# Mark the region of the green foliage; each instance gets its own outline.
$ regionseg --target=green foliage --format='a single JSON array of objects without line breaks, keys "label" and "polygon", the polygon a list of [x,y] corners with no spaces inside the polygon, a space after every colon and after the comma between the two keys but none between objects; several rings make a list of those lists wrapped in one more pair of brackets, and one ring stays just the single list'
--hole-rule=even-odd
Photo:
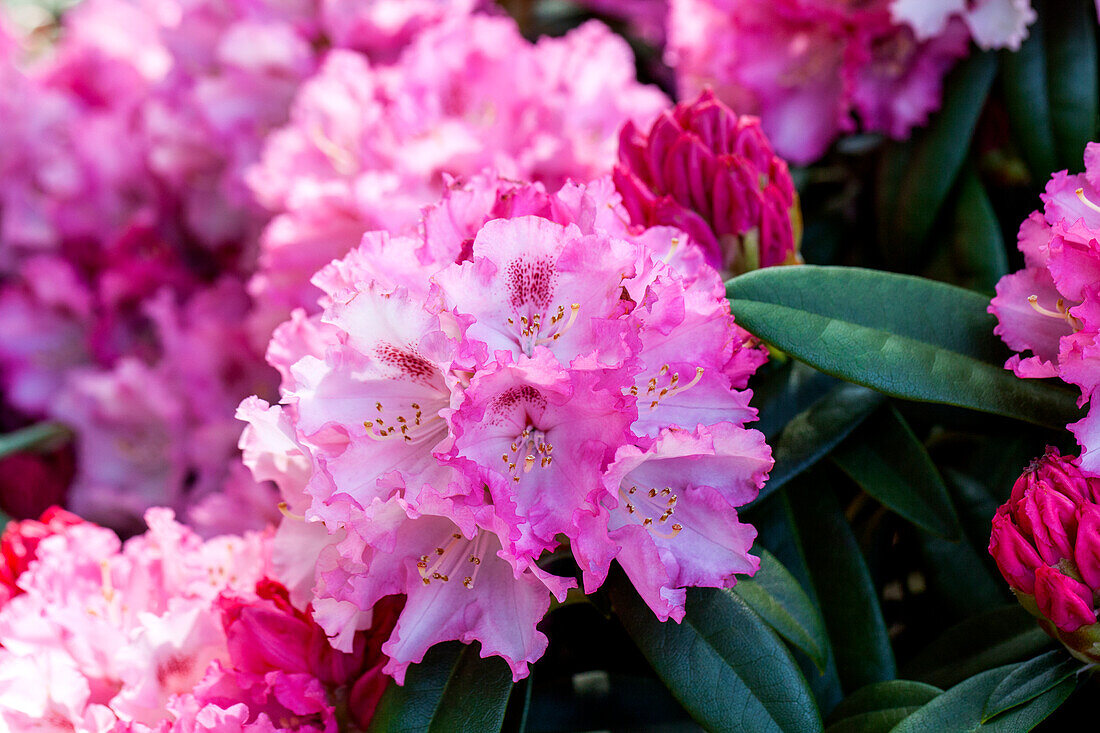
[{"label": "green foliage", "polygon": [[988,300],[975,292],[919,278],[859,268],[802,266],[759,270],[730,280],[726,286],[732,310],[739,324],[770,345],[830,375],[900,398],[959,406],[1051,426],[1063,426],[1077,415],[1074,393],[1041,380],[1021,380],[1003,368],[1006,352],[993,333],[995,321],[986,311]]},{"label": "green foliage", "polygon": [[746,603],[729,591],[699,588],[688,591],[686,616],[680,624],[659,622],[622,573],[617,573],[609,580],[613,609],[650,664],[688,712],[701,725],[712,731],[788,731],[806,733],[822,730],[822,724],[807,683],[782,641]]},{"label": "green foliage", "polygon": [[478,646],[450,642],[431,647],[421,663],[410,667],[403,687],[391,682],[385,691],[369,728],[370,733],[397,733],[419,731],[444,733],[461,732],[478,733],[500,729],[512,687],[512,676],[507,664],[499,657],[480,658]]}]

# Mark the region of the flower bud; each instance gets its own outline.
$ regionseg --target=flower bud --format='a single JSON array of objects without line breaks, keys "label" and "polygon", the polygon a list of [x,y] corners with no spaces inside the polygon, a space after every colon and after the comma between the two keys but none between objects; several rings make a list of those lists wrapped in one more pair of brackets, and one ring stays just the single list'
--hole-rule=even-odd
[{"label": "flower bud", "polygon": [[614,170],[614,181],[634,224],[643,226],[668,225],[682,229],[703,250],[709,263],[718,269],[738,273],[757,268],[799,262],[798,246],[801,235],[801,222],[795,189],[786,163],[776,155],[755,117],[738,116],[707,90],[694,103],[682,103],[659,116],[646,136],[628,121],[620,133],[619,163]]},{"label": "flower bud", "polygon": [[1048,448],[1045,455],[1035,461],[1014,484],[1009,500],[998,509],[993,519],[989,550],[1002,574],[1023,606],[1038,618],[1041,628],[1064,644],[1079,659],[1100,662],[1100,629],[1096,611],[1100,588],[1100,502],[1096,501],[1100,480],[1082,473],[1076,457],[1061,457],[1055,448]]},{"label": "flower bud", "polygon": [[1085,625],[1095,623],[1096,615],[1092,608],[1092,593],[1088,586],[1049,566],[1041,566],[1036,570],[1035,591],[1035,599],[1040,612],[1062,631],[1073,632]]}]

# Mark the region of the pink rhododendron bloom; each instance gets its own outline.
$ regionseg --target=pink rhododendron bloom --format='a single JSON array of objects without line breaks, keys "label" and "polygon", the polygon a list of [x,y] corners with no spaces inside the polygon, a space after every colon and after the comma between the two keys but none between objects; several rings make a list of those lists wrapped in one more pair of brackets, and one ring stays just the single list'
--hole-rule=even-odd
[{"label": "pink rhododendron bloom", "polygon": [[68,527],[83,522],[81,518],[56,506],[46,510],[38,520],[28,520],[9,522],[0,536],[0,576],[0,608],[12,598],[22,592],[17,583],[20,575],[27,570],[34,559],[38,544],[47,537],[64,531]]},{"label": "pink rhododendron bloom", "polygon": [[1017,50],[1028,33],[1028,26],[1038,17],[1027,0],[902,0],[892,0],[890,7],[891,17],[897,22],[909,25],[918,39],[923,40],[942,34],[952,18],[961,18],[978,46],[983,49],[1002,48]]},{"label": "pink rhododendron bloom", "polygon": [[1100,480],[1082,471],[1078,458],[1061,456],[1056,449],[1048,447],[1046,454],[1033,462],[1015,483],[1009,500],[998,509],[993,521],[989,549],[1003,576],[1026,609],[1036,616],[1044,630],[1064,643],[1076,657],[1093,661],[1096,654],[1094,643],[1100,636],[1094,595],[1100,588]]},{"label": "pink rhododendron bloom", "polygon": [[[756,532],[737,521],[735,508],[754,498],[773,463],[762,435],[743,426],[755,417],[744,385],[765,354],[730,317],[719,278],[684,232],[669,227],[636,230],[609,178],[548,193],[542,185],[517,183],[488,174],[451,183],[442,200],[426,209],[417,236],[366,235],[358,248],[316,274],[322,314],[295,317],[277,331],[268,356],[284,375],[282,406],[246,400],[238,414],[250,424],[241,443],[257,478],[274,478],[283,488],[288,509],[272,551],[296,559],[295,578],[313,569],[314,617],[338,650],[348,652],[376,602],[401,594],[407,601],[383,650],[390,658],[384,669],[399,681],[434,643],[453,639],[480,642],[482,656],[500,655],[518,680],[546,649],[547,639],[536,627],[554,596],[560,600],[576,580],[547,574],[536,562],[568,537],[589,592],[601,584],[612,559],[620,560],[658,616],[682,618],[685,585],[728,586],[757,566],[747,551]],[[644,486],[649,499],[620,500],[634,486]]]},{"label": "pink rhododendron bloom", "polygon": [[682,94],[690,97],[710,86],[717,97],[739,113],[759,115],[763,130],[781,156],[801,165],[819,158],[838,135],[856,130],[855,114],[865,129],[903,138],[939,107],[943,75],[967,52],[968,35],[961,21],[953,22],[929,38],[918,38],[909,26],[891,21],[887,0],[855,4],[830,0],[777,0],[671,0],[667,60],[676,72]]},{"label": "pink rhododendron bloom", "polygon": [[[1057,377],[1081,389],[1080,405],[1089,404],[1100,381],[1100,248],[1096,245],[1100,235],[1100,191],[1098,187],[1100,145],[1089,142],[1085,154],[1086,173],[1071,175],[1064,171],[1054,174],[1043,195],[1044,211],[1032,213],[1019,229],[1018,245],[1025,258],[1025,269],[1002,278],[988,310],[999,319],[995,331],[1013,351],[1019,352],[1005,364],[1021,377]],[[1081,467],[1090,472],[1100,471],[1100,439],[1095,408],[1090,407],[1088,416],[1069,426],[1082,449]]]},{"label": "pink rhododendron bloom", "polygon": [[785,162],[775,155],[756,118],[738,117],[708,90],[692,103],[683,103],[660,115],[646,135],[627,122],[620,135],[619,160],[613,177],[633,222],[644,226],[669,225],[685,230],[704,251],[709,264],[720,270],[738,272],[797,261],[801,224],[796,191]]},{"label": "pink rhododendron bloom", "polygon": [[558,188],[567,178],[588,179],[607,171],[614,159],[615,135],[624,120],[646,123],[668,102],[660,92],[637,83],[629,47],[599,23],[588,23],[559,38],[544,38],[533,44],[523,39],[511,18],[460,14],[423,31],[390,66],[381,66],[348,49],[329,53],[318,73],[303,86],[295,101],[290,124],[274,132],[266,143],[262,161],[249,176],[257,198],[277,214],[263,236],[259,270],[250,289],[282,319],[293,307],[315,308],[317,293],[308,279],[325,264],[353,249],[365,231],[378,228],[401,234],[416,227],[421,207],[439,198],[447,175],[471,175],[489,166],[506,176],[541,181]]},{"label": "pink rhododendron bloom", "polygon": [[286,588],[269,576],[269,535],[222,536],[204,542],[173,519],[171,511],[158,509],[147,512],[148,531],[120,545],[115,534],[64,512],[52,512],[39,523],[25,522],[9,527],[2,542],[8,570],[15,570],[18,593],[0,608],[0,727],[21,731],[43,721],[60,730],[99,731],[336,731],[337,717],[347,716],[362,728],[369,723],[382,688],[379,683],[386,660],[380,646],[393,629],[401,597],[380,604],[371,630],[355,635],[349,653],[334,650],[306,607],[293,606]]}]

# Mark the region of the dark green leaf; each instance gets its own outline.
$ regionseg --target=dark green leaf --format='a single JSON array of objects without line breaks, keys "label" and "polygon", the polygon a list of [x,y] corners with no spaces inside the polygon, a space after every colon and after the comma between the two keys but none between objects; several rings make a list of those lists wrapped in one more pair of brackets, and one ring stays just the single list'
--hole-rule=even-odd
[{"label": "dark green leaf", "polygon": [[825,733],[885,733],[910,714],[943,692],[939,688],[921,683],[904,680],[893,680],[874,684],[862,688],[843,701],[829,717],[830,723]]},{"label": "dark green leaf", "polygon": [[983,672],[956,685],[909,716],[893,729],[893,733],[925,733],[930,730],[939,733],[962,733],[987,732],[1021,733],[1031,730],[1063,703],[1076,686],[1074,680],[1069,679],[1029,702],[983,724],[981,718],[985,702],[993,692],[1019,665],[1010,665]]},{"label": "dark green leaf", "polygon": [[945,82],[943,107],[926,128],[918,133],[910,142],[894,146],[884,157],[898,157],[899,162],[884,161],[884,170],[891,172],[883,183],[889,188],[880,201],[880,240],[896,255],[905,258],[921,251],[946,198],[968,153],[971,138],[997,70],[997,57],[989,53],[976,53],[955,68]]},{"label": "dark green leaf", "polygon": [[857,689],[871,683],[892,679],[896,676],[894,659],[876,592],[855,538],[823,471],[815,471],[803,476],[788,488],[791,507],[807,564],[831,641],[841,682],[846,689]]},{"label": "dark green leaf", "polygon": [[1053,134],[1059,161],[1057,168],[1067,167],[1072,171],[1083,170],[1082,157],[1086,143],[1094,139],[1100,110],[1096,31],[1097,22],[1092,0],[1059,0],[1044,4],[1047,11],[1043,13],[1047,68]]},{"label": "dark green leaf", "polygon": [[992,667],[1029,658],[1049,648],[1053,642],[1035,623],[1034,619],[1017,604],[1013,603],[973,617],[951,628],[929,645],[902,670],[904,677],[917,679],[942,687],[953,685],[970,676]]},{"label": "dark green leaf", "polygon": [[994,689],[986,703],[982,717],[983,722],[995,717],[1010,709],[1028,702],[1049,690],[1084,667],[1081,662],[1068,655],[1064,650],[1059,649],[1046,653],[1018,666]]},{"label": "dark green leaf", "polygon": [[753,577],[739,580],[733,591],[784,639],[808,655],[820,671],[824,670],[827,660],[828,639],[823,622],[813,602],[798,582],[776,558],[765,550],[758,549],[753,552],[761,557],[761,567]]},{"label": "dark green leaf", "polygon": [[[746,512],[744,516],[746,521],[752,523],[758,530],[757,547],[766,548],[778,558],[808,595],[820,616],[820,605],[801,548],[801,541],[794,523],[793,516],[785,490],[781,490]],[[826,667],[822,673],[805,654],[796,649],[795,656],[822,711],[831,710],[841,699],[843,695],[830,642],[826,639]]]},{"label": "dark green leaf", "polygon": [[896,397],[960,406],[1060,428],[1078,416],[1073,392],[1041,380],[1021,380],[1002,367],[1007,352],[992,333],[996,322],[986,311],[988,300],[978,293],[925,279],[873,270],[808,265],[757,270],[730,280],[726,288],[737,323],[770,344],[824,372]]},{"label": "dark green leaf", "polygon": [[899,515],[931,533],[954,540],[962,538],[962,530],[944,484],[926,450],[902,417],[892,405],[887,405],[870,417],[848,438],[831,453],[830,458],[866,492]]},{"label": "dark green leaf", "polygon": [[883,400],[880,394],[856,385],[840,382],[804,410],[792,418],[772,442],[775,464],[767,482],[755,501],[766,497],[822,458],[856,428]]},{"label": "dark green leaf", "polygon": [[751,426],[763,432],[770,444],[774,444],[775,438],[794,417],[810,407],[841,381],[814,369],[797,360],[790,359],[780,367],[762,369],[751,379],[750,384],[753,394],[751,403],[759,412],[759,420]]},{"label": "dark green leaf", "polygon": [[986,293],[993,293],[997,282],[1010,271],[1000,225],[985,189],[972,166],[966,166],[961,175],[955,205],[952,240],[955,268],[961,276],[960,285]]},{"label": "dark green leaf", "polygon": [[0,458],[14,453],[31,450],[49,450],[60,445],[64,441],[69,439],[71,435],[69,429],[60,423],[52,422],[41,422],[0,436]]},{"label": "dark green leaf", "polygon": [[655,670],[686,710],[705,728],[712,731],[821,731],[822,725],[812,696],[787,647],[743,601],[729,591],[705,588],[688,588],[687,614],[681,623],[659,621],[620,571],[609,579],[612,606],[626,629]]},{"label": "dark green leaf", "polygon": [[1002,57],[1002,90],[1011,127],[1019,150],[1036,182],[1043,182],[1055,171],[1060,168],[1056,151],[1047,78],[1047,59],[1044,29],[1047,14],[1042,12],[1029,30],[1029,35],[1018,51],[1004,51]]},{"label": "dark green leaf", "polygon": [[431,647],[422,662],[410,667],[403,687],[391,682],[382,697],[369,727],[369,731],[393,733],[420,731],[447,733],[462,731],[474,733],[500,730],[512,686],[512,676],[508,666],[500,657],[480,658],[477,645],[464,645],[457,642],[449,642]]}]

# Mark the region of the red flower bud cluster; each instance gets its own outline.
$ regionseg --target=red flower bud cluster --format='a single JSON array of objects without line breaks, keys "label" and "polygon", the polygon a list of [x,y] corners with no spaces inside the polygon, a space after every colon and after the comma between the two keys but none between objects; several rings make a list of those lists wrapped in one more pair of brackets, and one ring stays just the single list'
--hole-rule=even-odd
[{"label": "red flower bud cluster", "polygon": [[1014,485],[1009,500],[997,510],[993,520],[989,550],[1002,574],[1025,607],[1039,617],[1046,630],[1079,654],[1087,654],[1092,647],[1092,634],[1081,631],[1097,623],[1097,601],[1100,590],[1100,479],[1083,474],[1076,457],[1062,457],[1056,449],[1048,447],[1046,454],[1032,463]]},{"label": "red flower bud cluster", "polygon": [[634,224],[647,227],[661,225],[674,226],[686,232],[705,253],[708,263],[718,269],[736,273],[797,261],[801,226],[797,195],[786,162],[777,156],[755,117],[739,116],[707,90],[695,102],[679,104],[657,117],[647,136],[628,121],[620,132],[619,161],[614,170],[614,181]]}]

